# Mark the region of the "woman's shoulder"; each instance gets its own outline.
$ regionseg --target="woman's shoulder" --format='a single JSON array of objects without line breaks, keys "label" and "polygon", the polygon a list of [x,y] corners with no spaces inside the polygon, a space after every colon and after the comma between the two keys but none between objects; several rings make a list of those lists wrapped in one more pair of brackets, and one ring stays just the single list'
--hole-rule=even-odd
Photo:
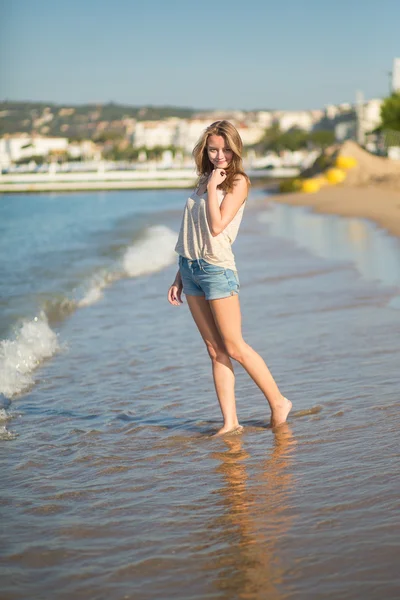
[{"label": "woman's shoulder", "polygon": [[247,197],[251,183],[249,177],[243,172],[239,172],[234,175],[233,182],[233,188],[240,189],[240,190],[245,192]]},{"label": "woman's shoulder", "polygon": [[235,184],[242,184],[244,183],[249,184],[250,182],[249,178],[246,173],[242,172],[237,172],[234,176],[233,180]]},{"label": "woman's shoulder", "polygon": [[235,180],[247,180],[248,176],[242,171],[238,171],[240,172],[236,172],[234,176]]}]

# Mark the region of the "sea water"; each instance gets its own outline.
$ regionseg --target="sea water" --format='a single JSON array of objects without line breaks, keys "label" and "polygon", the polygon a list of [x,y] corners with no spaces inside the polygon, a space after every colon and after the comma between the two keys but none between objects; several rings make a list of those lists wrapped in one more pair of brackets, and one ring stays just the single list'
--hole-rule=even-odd
[{"label": "sea water", "polygon": [[2,593],[5,598],[143,599],[396,598],[398,594],[396,547],[399,406],[400,322],[400,251],[398,241],[363,220],[316,215],[305,209],[269,204],[261,191],[252,192],[234,248],[239,272],[244,338],[264,357],[282,390],[295,404],[288,424],[275,433],[268,429],[268,404],[245,372],[235,364],[238,413],[245,434],[221,439],[211,437],[221,423],[207,352],[185,304],[177,308],[168,304],[166,295],[177,269],[174,248],[187,190],[1,196],[0,205],[0,250],[2,259],[0,368],[2,435],[3,566]]}]

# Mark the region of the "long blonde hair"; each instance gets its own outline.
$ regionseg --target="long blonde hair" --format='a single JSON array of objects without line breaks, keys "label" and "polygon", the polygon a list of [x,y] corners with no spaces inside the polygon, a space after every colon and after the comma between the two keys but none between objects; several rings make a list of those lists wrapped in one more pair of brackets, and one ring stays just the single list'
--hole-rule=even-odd
[{"label": "long blonde hair", "polygon": [[242,159],[243,144],[240,136],[236,128],[228,120],[220,120],[213,123],[205,129],[195,146],[192,153],[196,166],[196,171],[199,177],[197,184],[198,186],[203,178],[208,177],[213,170],[214,166],[209,159],[207,151],[207,141],[210,135],[223,136],[225,143],[233,152],[232,159],[228,167],[223,169],[227,175],[226,179],[220,184],[217,187],[228,192],[232,192],[235,182],[235,180],[239,174],[244,176],[246,180],[248,190],[251,184],[249,178],[243,170]]}]

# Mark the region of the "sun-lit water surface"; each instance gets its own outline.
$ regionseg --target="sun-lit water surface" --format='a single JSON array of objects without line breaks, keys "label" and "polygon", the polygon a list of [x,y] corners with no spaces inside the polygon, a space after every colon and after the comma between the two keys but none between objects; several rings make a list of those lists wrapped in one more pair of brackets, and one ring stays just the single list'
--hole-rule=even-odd
[{"label": "sun-lit water surface", "polygon": [[[226,440],[209,437],[221,423],[206,352],[185,306],[168,306],[165,294],[177,268],[173,264],[142,275],[124,275],[107,283],[94,303],[72,309],[68,317],[51,325],[60,348],[33,373],[35,385],[6,404],[7,430],[17,437],[0,445],[3,479],[4,565],[3,593],[9,598],[224,599],[393,598],[397,597],[396,524],[399,405],[400,386],[398,377],[400,313],[394,304],[399,293],[399,244],[362,221],[315,215],[304,210],[253,203],[248,207],[235,248],[240,279],[244,337],[263,355],[282,389],[295,405],[289,424],[276,435],[266,428],[268,413],[265,401],[249,377],[237,367],[237,404],[245,435]],[[161,225],[177,232],[180,217],[171,198],[171,205],[141,222],[141,228]],[[118,224],[107,229],[107,238],[122,248],[112,255],[111,271],[143,235],[133,239],[117,234]],[[84,200],[99,212],[99,196],[94,194]],[[101,243],[93,249],[92,261],[97,269]],[[116,193],[112,202],[123,215],[120,196]],[[35,196],[28,200],[34,214]]]}]

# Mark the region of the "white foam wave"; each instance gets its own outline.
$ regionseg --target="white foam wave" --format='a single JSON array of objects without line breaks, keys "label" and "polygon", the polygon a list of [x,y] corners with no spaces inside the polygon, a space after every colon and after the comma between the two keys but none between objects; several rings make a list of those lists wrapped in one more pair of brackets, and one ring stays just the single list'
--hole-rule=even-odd
[{"label": "white foam wave", "polygon": [[1,426],[0,429],[0,440],[4,441],[11,440],[15,439],[17,436],[16,434],[9,431],[7,429],[5,426]]},{"label": "white foam wave", "polygon": [[104,288],[105,288],[115,281],[121,278],[122,274],[117,271],[112,272],[102,272],[97,274],[92,280],[87,290],[82,299],[78,301],[77,306],[82,307],[90,306],[95,303],[99,301],[102,297]]},{"label": "white foam wave", "polygon": [[96,303],[97,302],[102,298],[103,294],[102,293],[102,289],[104,288],[97,286],[92,286],[82,299],[78,302],[78,306],[81,307],[86,307]]},{"label": "white foam wave", "polygon": [[24,322],[21,327],[14,340],[4,340],[0,342],[0,391],[5,397],[10,398],[24,391],[33,385],[34,381],[32,373],[44,359],[51,357],[59,347],[57,336],[55,332],[49,327],[46,317],[43,312],[39,317],[35,317],[33,320]]},{"label": "white foam wave", "polygon": [[[156,272],[172,264],[176,259],[175,247],[177,234],[166,226],[159,225],[151,227],[146,231],[145,236],[128,248],[122,258],[122,266],[110,272],[104,272],[97,274],[90,284],[82,299],[77,302],[73,300],[65,299],[47,308],[51,323],[53,318],[73,312],[74,307],[86,307],[94,304],[100,300],[103,294],[103,290],[113,282],[124,277],[135,277]],[[43,360],[52,356],[59,348],[57,334],[50,328],[46,315],[43,311],[40,316],[36,317],[32,320],[24,322],[13,340],[4,340],[0,342],[0,392],[5,398],[10,398],[27,390],[34,384],[33,372]],[[5,418],[1,413],[0,417]]]},{"label": "white foam wave", "polygon": [[0,421],[5,421],[9,419],[10,417],[10,416],[4,408],[0,409]]},{"label": "white foam wave", "polygon": [[128,248],[122,258],[122,270],[116,270],[113,272],[99,273],[92,281],[82,299],[77,302],[77,307],[85,307],[93,305],[103,297],[103,290],[113,282],[124,277],[135,277],[156,272],[172,264],[176,259],[176,254],[174,250],[176,242],[177,234],[173,231],[164,225],[150,227],[145,233],[144,237]]},{"label": "white foam wave", "polygon": [[133,277],[156,272],[172,264],[177,258],[174,248],[177,240],[177,234],[166,226],[160,225],[151,227],[147,231],[145,237],[137,242],[127,250],[123,258],[123,266],[125,271],[128,276]]},{"label": "white foam wave", "polygon": [[0,408],[0,441],[5,441],[14,439],[17,435],[11,432],[7,428],[8,422],[17,415],[14,413],[8,413],[4,408]]},{"label": "white foam wave", "polygon": [[78,301],[77,306],[80,307],[85,307],[93,305],[101,299],[103,295],[103,289],[107,286],[108,282],[106,278],[102,279],[96,278],[90,285],[88,290],[82,299]]}]

